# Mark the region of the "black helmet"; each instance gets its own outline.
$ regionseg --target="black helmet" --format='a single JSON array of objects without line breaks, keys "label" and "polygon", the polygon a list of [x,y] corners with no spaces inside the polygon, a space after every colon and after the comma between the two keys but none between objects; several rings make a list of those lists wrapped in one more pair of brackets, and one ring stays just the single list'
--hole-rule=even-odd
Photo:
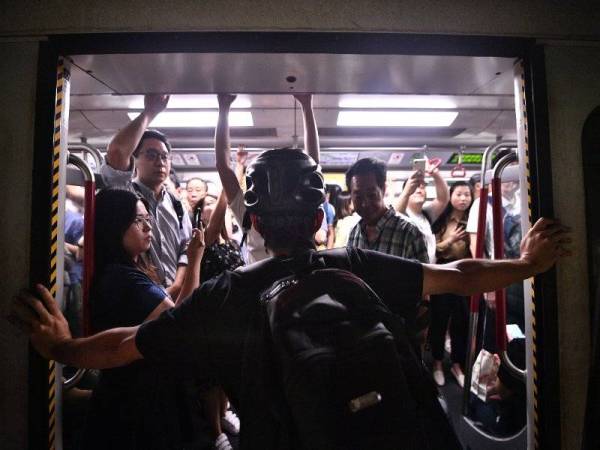
[{"label": "black helmet", "polygon": [[258,156],[248,170],[246,179],[247,191],[244,196],[244,202],[249,212],[259,215],[300,215],[315,212],[325,199],[323,174],[321,174],[319,165],[310,157],[300,150],[288,148],[284,148],[265,151]]}]

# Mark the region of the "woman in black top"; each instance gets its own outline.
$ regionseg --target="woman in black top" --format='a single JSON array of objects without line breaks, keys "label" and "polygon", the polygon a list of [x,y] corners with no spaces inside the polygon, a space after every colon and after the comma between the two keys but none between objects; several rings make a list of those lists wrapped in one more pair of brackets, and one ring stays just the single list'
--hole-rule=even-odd
[{"label": "woman in black top", "polygon": [[[152,232],[151,220],[144,202],[130,191],[115,189],[100,191],[96,197],[95,238],[95,273],[91,289],[90,316],[93,333],[112,328],[135,326],[159,316],[161,312],[175,305],[163,287],[156,282],[155,271],[146,258],[145,253],[150,247]],[[193,418],[199,415],[193,411],[194,405],[189,399],[186,383],[176,375],[181,371],[172,367],[159,367],[144,361],[139,361],[127,366],[102,371],[99,383],[93,393],[84,433],[84,449],[165,449],[180,448],[196,439],[192,428]],[[198,270],[204,247],[203,232],[194,229],[188,252],[190,271]],[[179,296],[189,296],[198,283],[197,276],[186,277]]]},{"label": "woman in black top", "polygon": [[[462,370],[466,357],[468,314],[467,298],[451,294],[433,295],[431,301],[431,320],[429,333],[433,360],[433,375],[435,382],[439,385],[445,385],[445,379],[442,367],[446,331],[449,327],[451,346],[450,355],[452,364],[451,372],[458,384],[462,387],[464,383],[464,375]],[[440,264],[472,257],[469,248],[469,234],[465,231],[469,212],[473,200],[472,189],[468,183],[460,181],[453,184],[450,189],[450,201],[442,213],[433,225],[432,230],[436,237],[436,262]]]},{"label": "woman in black top", "polygon": [[225,222],[225,216],[227,208],[226,197],[222,192],[217,200],[209,194],[205,198],[203,204],[201,215],[201,222],[206,228],[205,236],[206,248],[202,261],[200,272],[200,277],[202,283],[222,273],[226,270],[233,270],[240,266],[244,265],[239,246],[236,241],[230,238]]}]

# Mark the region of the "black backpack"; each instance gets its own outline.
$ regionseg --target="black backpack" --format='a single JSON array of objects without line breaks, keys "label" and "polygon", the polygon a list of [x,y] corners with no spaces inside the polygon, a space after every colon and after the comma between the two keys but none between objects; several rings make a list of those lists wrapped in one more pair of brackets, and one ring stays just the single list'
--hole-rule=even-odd
[{"label": "black backpack", "polygon": [[437,391],[406,335],[402,319],[392,313],[368,285],[352,273],[341,269],[325,268],[298,274],[279,280],[262,294],[261,299],[266,309],[275,359],[287,409],[302,449],[461,449],[437,398]]}]

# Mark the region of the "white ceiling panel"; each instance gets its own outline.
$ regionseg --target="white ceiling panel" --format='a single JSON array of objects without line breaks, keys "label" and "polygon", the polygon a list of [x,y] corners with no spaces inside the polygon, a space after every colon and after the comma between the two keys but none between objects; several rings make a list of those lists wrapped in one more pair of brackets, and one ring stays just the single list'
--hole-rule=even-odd
[{"label": "white ceiling panel", "polygon": [[[314,54],[213,53],[186,54],[169,53],[165,54],[138,54],[82,55],[73,57],[73,62],[84,70],[73,71],[73,94],[90,93],[89,89],[98,89],[97,84],[86,79],[85,83],[77,83],[79,77],[93,76],[112,89],[113,93],[127,94],[160,93],[204,93],[227,92],[262,93],[307,92],[319,93],[434,94],[468,95],[474,93],[503,73],[512,72],[513,60],[509,58],[446,56]],[[294,77],[295,81],[291,82],[289,77]]]},{"label": "white ceiling panel", "polygon": [[[367,150],[351,152],[351,148],[392,149],[409,146],[419,148],[425,145],[455,149],[463,145],[483,148],[500,138],[516,139],[513,87],[513,59],[507,58],[389,55],[277,54],[229,54],[164,54],[75,56],[72,70],[69,137],[74,143],[84,137],[92,145],[104,148],[115,133],[130,121],[126,112],[139,111],[143,104],[143,93],[172,93],[169,109],[179,111],[200,107],[216,110],[216,92],[240,92],[238,105],[253,115],[254,127],[231,129],[232,147],[242,144],[257,149],[292,145],[295,131],[301,146],[303,132],[301,110],[296,110],[296,126],[294,132],[294,92],[314,92],[313,102],[322,148],[344,148],[339,159],[344,161],[343,152],[350,152],[352,158]],[[456,111],[459,115],[448,128],[426,128],[336,127],[339,110],[362,110],[367,104],[378,106],[370,109]],[[211,165],[211,152],[190,152],[190,148],[212,149],[214,132],[213,128],[164,128],[177,153],[183,152],[178,160],[187,171]],[[404,156],[400,151],[395,157],[400,164]],[[346,108],[339,105],[358,105],[363,105]]]}]

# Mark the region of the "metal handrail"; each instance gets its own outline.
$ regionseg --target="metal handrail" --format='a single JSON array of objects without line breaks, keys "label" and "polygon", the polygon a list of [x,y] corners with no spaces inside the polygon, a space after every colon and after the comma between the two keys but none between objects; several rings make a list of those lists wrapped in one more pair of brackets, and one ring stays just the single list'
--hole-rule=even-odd
[{"label": "metal handrail", "polygon": [[[95,178],[94,174],[87,163],[80,157],[68,152],[68,163],[73,165],[80,169],[85,180],[84,185],[85,194],[84,205],[85,209],[84,224],[84,241],[85,245],[84,256],[84,271],[82,291],[83,295],[82,305],[83,325],[83,335],[88,336],[90,332],[89,299],[92,278],[94,270],[94,226],[95,204]],[[75,385],[85,373],[85,369],[78,369],[74,375],[68,379],[63,379],[63,389],[69,389]]]},{"label": "metal handrail", "polygon": [[[514,152],[505,156],[499,161],[496,164],[493,171],[492,188],[492,203],[493,223],[494,245],[494,259],[502,259],[504,256],[504,242],[501,182],[501,175],[505,168],[519,159]],[[496,324],[496,345],[501,358],[501,362],[505,365],[512,374],[518,378],[525,380],[527,371],[519,369],[510,359],[507,352],[506,319],[506,293],[505,289],[500,289],[495,292]]]},{"label": "metal handrail", "polygon": [[76,151],[82,151],[91,155],[94,160],[96,164],[96,168],[99,170],[104,161],[104,157],[98,149],[88,144],[84,143],[77,143],[73,144],[69,144],[67,149],[71,152]]},{"label": "metal handrail", "polygon": [[[476,251],[473,257],[479,259],[483,257],[483,253],[485,238],[486,214],[487,210],[488,188],[486,181],[486,172],[489,164],[491,154],[499,149],[516,147],[517,143],[513,141],[502,141],[489,146],[483,153],[481,168],[480,189],[476,245]],[[470,391],[472,379],[472,371],[475,357],[478,324],[479,314],[479,302],[482,294],[477,294],[470,297],[470,307],[466,362],[465,363],[465,379],[463,387],[463,415],[468,415],[469,409],[469,405]]]}]

